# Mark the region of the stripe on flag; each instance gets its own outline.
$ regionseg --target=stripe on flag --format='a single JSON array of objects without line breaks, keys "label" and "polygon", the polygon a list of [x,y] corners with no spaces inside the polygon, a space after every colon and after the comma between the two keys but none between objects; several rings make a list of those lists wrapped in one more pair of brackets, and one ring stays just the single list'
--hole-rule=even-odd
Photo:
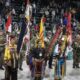
[{"label": "stripe on flag", "polygon": [[45,47],[44,42],[44,34],[43,36],[44,32],[44,27],[43,29],[44,24],[43,20],[44,18],[42,16],[40,24],[40,30],[39,34],[41,45],[42,43],[42,48],[44,48]]},{"label": "stripe on flag", "polygon": [[8,17],[7,21],[5,25],[6,31],[11,33],[12,32],[12,28],[11,21],[12,23],[11,16],[8,16]]}]

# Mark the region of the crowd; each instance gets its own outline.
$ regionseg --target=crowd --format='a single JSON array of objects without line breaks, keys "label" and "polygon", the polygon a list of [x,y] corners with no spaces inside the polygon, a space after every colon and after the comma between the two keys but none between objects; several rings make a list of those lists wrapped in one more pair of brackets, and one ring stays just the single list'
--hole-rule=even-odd
[{"label": "crowd", "polygon": [[[63,76],[63,71],[61,71],[61,69],[63,65],[66,66],[66,59],[68,59],[69,52],[73,52],[73,68],[79,68],[79,59],[80,55],[79,52],[80,48],[79,44],[80,34],[80,23],[76,18],[76,8],[71,7],[71,6],[64,2],[64,4],[58,4],[53,1],[47,6],[48,7],[42,6],[40,9],[40,5],[33,3],[30,6],[30,20],[29,24],[28,24],[28,20],[25,20],[25,14],[28,14],[24,12],[26,11],[26,9],[23,1],[22,6],[20,12],[17,12],[13,5],[12,7],[11,5],[12,3],[8,2],[11,0],[4,1],[6,0],[0,0],[0,69],[4,70],[5,68],[5,80],[17,80],[17,73],[18,69],[23,70],[22,65],[24,59],[27,58],[27,64],[30,65],[30,69],[32,69],[32,60],[35,60],[34,57],[38,59],[41,59],[41,55],[42,55],[42,59],[45,56],[46,56],[44,60],[45,60],[45,64],[47,64],[47,59],[50,60],[49,61],[48,65],[49,69],[52,69],[53,67],[52,62],[53,64],[53,59],[56,59],[57,61],[58,66],[56,66],[56,71],[55,75],[58,75],[60,78],[62,74]],[[40,39],[39,32],[41,24],[44,26],[43,30],[44,40],[43,37]],[[21,48],[18,54],[17,51],[18,40],[22,38],[22,43]],[[52,43],[56,43],[51,47],[52,49],[53,50],[48,53],[47,52],[49,47],[49,44],[54,44]],[[41,43],[39,40],[41,40],[42,38],[43,40],[45,45],[45,49],[44,47],[40,48],[42,44]],[[58,39],[56,39],[56,41],[51,43],[51,40],[56,37],[53,37],[59,35]],[[30,28],[30,32],[28,28],[27,29],[25,32],[25,25],[30,25],[29,26]],[[56,33],[59,28],[61,30],[60,34],[56,34]],[[7,26],[11,26],[11,30],[8,32],[7,28],[8,30]],[[40,54],[38,54],[39,51],[43,53],[44,55]],[[21,36],[24,35],[23,38],[23,40],[22,37],[20,38],[20,34]],[[21,31],[23,31],[23,32],[21,35]],[[29,39],[30,37],[30,41],[29,43]],[[48,58],[47,57],[47,53],[48,54]],[[30,59],[30,63],[28,60]],[[39,21],[42,20],[42,22]],[[30,52],[31,54],[31,55],[29,54]],[[22,23],[25,22],[27,23]],[[29,19],[28,17],[27,19]],[[31,33],[28,33],[29,32]],[[26,35],[27,34],[29,35]],[[29,57],[30,55],[30,58]]]}]

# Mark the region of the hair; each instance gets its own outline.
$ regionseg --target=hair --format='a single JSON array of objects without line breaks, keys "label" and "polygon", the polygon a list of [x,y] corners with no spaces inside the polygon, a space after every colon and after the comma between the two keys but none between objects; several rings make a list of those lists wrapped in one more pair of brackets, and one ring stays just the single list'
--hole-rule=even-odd
[{"label": "hair", "polygon": [[10,37],[10,40],[14,39],[16,37],[13,35],[8,36]]}]

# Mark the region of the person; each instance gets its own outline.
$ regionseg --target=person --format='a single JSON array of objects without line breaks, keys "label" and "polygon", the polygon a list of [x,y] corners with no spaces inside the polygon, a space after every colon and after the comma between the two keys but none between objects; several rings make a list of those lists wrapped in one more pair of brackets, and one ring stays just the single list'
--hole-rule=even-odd
[{"label": "person", "polygon": [[1,28],[0,29],[0,69],[4,70],[3,65],[3,58],[5,46],[6,40],[5,38],[5,34]]},{"label": "person", "polygon": [[5,21],[3,17],[2,16],[1,14],[0,17],[0,28],[5,31],[5,26],[4,28]]},{"label": "person", "polygon": [[55,58],[57,54],[58,56],[58,52],[59,44],[58,42],[55,46],[54,50],[53,48],[53,52],[50,56],[49,61],[49,68],[52,69],[52,61],[54,56]]},{"label": "person", "polygon": [[73,31],[77,32],[76,31],[77,27],[77,21],[75,20],[74,19],[72,25]]},{"label": "person", "polygon": [[13,34],[9,36],[10,41],[8,42],[5,48],[4,60],[5,66],[5,80],[17,80],[17,74],[18,62],[17,64],[18,60],[18,55],[16,51],[16,47],[17,47],[15,43],[15,36]]},{"label": "person", "polygon": [[73,54],[73,49],[71,45],[69,45],[69,42],[66,47],[65,55],[68,60],[71,60],[73,55],[72,52]]},{"label": "person", "polygon": [[[35,70],[37,75],[37,72],[41,72],[45,74],[44,72],[45,72],[46,61],[46,57],[45,52],[46,54],[45,48],[44,48],[40,46],[42,45],[40,41],[38,39],[37,43],[37,46],[30,51],[29,62],[31,72],[31,76],[34,77],[34,70]],[[43,77],[45,75],[40,76]],[[40,61],[40,62],[39,63],[39,61]],[[34,64],[35,63],[37,64]],[[35,67],[36,67],[37,68],[35,68]]]},{"label": "person", "polygon": [[18,66],[19,70],[23,71],[21,70],[23,70],[22,66],[25,54],[26,46],[27,45],[23,44],[22,49],[20,52],[20,56],[18,62],[19,65]]},{"label": "person", "polygon": [[79,66],[79,62],[80,54],[79,55],[80,48],[79,39],[78,41],[79,36],[77,36],[74,41],[72,47],[73,45],[73,68],[80,68]]}]

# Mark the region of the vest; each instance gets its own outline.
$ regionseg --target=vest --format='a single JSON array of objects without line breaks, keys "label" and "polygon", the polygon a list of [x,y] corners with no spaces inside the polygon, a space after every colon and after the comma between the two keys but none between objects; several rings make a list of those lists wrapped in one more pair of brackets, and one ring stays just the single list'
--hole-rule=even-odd
[{"label": "vest", "polygon": [[18,63],[17,64],[17,60],[16,53],[17,55],[16,49],[16,45],[12,46],[11,44],[10,46],[6,46],[5,50],[4,59],[4,60],[9,61],[7,60],[11,60],[11,66],[12,68],[16,68]]}]

